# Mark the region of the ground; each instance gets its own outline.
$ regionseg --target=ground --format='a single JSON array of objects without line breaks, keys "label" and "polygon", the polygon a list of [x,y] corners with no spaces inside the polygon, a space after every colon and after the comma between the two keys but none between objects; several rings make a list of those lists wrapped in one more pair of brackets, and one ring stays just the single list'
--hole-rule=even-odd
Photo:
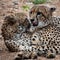
[{"label": "ground", "polygon": [[[4,41],[1,35],[1,28],[3,21],[4,17],[9,14],[13,12],[22,12],[23,11],[27,13],[28,15],[28,10],[27,12],[25,11],[21,8],[22,6],[23,5],[24,5],[21,0],[9,0],[11,1],[7,0],[0,0],[0,60],[14,60],[14,59],[16,56],[17,52],[9,52],[4,43]],[[52,2],[46,3],[48,4],[56,6],[56,10],[54,14],[52,15],[55,16],[59,16],[60,14],[60,1],[58,0],[53,0]],[[44,57],[37,57],[39,58],[35,60],[60,60],[60,55],[57,55],[56,58],[52,59],[48,59]],[[28,5],[33,6],[33,4],[29,5],[31,4]]]}]

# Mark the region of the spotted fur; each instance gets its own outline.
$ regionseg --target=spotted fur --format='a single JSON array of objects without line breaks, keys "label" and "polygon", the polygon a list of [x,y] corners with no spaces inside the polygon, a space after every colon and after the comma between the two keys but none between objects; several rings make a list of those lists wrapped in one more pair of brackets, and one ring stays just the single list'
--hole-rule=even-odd
[{"label": "spotted fur", "polygon": [[[10,35],[9,31],[11,31],[7,29],[10,28],[7,26],[10,26],[15,28],[20,27],[19,22],[18,22],[16,22],[20,20],[17,18],[19,20],[17,20],[14,25],[13,23],[12,26],[10,24],[6,25],[7,23],[7,22],[3,24],[2,30],[3,28],[2,33],[4,34],[2,34],[5,39],[4,40],[6,45],[10,51],[17,51],[18,52],[19,50],[18,57],[23,60],[24,59],[35,59],[39,56],[44,56],[48,58],[53,58],[58,54],[60,54],[60,17],[51,17],[51,20],[52,24],[48,24],[48,25],[40,29],[35,30],[35,32],[31,33],[26,33],[26,32],[21,35],[21,38],[20,36],[20,32],[18,33],[17,31],[15,32],[15,29],[14,28],[11,32],[13,31],[16,33],[12,33],[13,34],[12,38],[7,38],[12,36]],[[18,30],[19,32],[20,28],[19,28],[17,29],[16,30]],[[16,23],[17,23],[19,24],[16,25]],[[33,27],[35,27],[34,25]]]}]

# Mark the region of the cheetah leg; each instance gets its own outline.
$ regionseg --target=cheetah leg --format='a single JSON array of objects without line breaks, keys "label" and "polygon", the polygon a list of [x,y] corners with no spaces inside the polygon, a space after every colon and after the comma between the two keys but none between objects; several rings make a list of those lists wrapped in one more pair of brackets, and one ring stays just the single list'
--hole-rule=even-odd
[{"label": "cheetah leg", "polygon": [[31,52],[23,51],[19,53],[18,52],[18,57],[21,59],[36,59],[37,57],[37,56],[36,52]]},{"label": "cheetah leg", "polygon": [[46,55],[47,58],[55,58],[56,54],[57,53],[52,53],[49,49]]}]

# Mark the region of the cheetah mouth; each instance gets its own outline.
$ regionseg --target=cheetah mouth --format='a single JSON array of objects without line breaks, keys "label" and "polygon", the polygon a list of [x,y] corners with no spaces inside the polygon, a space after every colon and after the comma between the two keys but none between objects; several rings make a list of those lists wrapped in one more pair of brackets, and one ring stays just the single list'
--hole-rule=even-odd
[{"label": "cheetah mouth", "polygon": [[31,22],[33,23],[33,26],[38,26],[38,22],[36,21]]}]

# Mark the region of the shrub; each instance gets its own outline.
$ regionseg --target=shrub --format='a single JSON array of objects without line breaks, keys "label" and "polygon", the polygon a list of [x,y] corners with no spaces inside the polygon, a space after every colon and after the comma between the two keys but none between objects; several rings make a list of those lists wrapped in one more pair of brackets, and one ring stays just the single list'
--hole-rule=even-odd
[{"label": "shrub", "polygon": [[31,8],[27,5],[23,5],[25,6],[22,6],[23,10],[27,11]]},{"label": "shrub", "polygon": [[47,0],[33,0],[32,2],[35,4],[41,4],[47,2]]}]

